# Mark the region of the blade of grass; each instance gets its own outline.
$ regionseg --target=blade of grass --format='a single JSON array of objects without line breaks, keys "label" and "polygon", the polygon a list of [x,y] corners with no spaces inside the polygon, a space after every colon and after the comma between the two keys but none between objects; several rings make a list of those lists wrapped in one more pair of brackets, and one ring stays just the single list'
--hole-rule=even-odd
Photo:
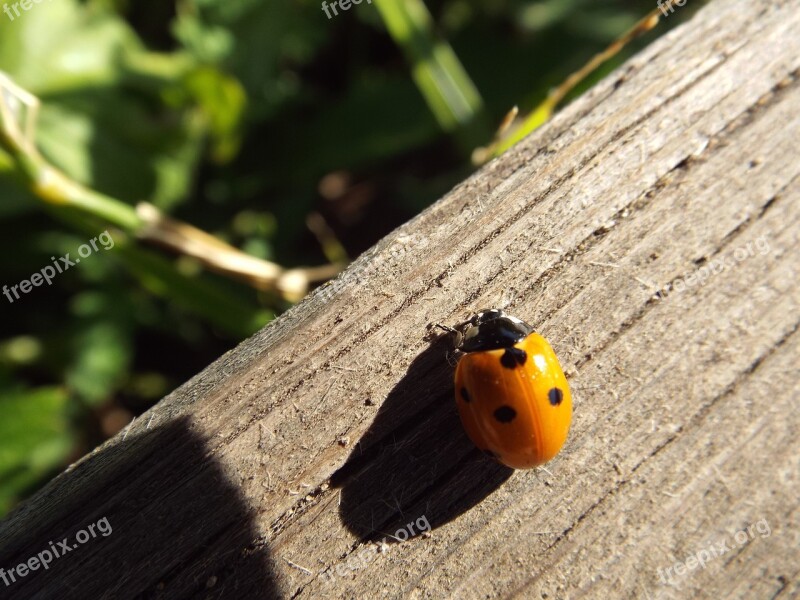
[{"label": "blade of grass", "polygon": [[[573,73],[561,84],[550,92],[547,98],[537,106],[515,127],[508,128],[499,134],[496,140],[489,146],[485,148],[477,148],[473,155],[474,164],[480,164],[491,158],[499,156],[549,120],[556,108],[575,87],[599,67],[622,50],[628,43],[656,27],[659,21],[661,10],[656,8],[641,19],[603,51],[595,55],[582,67],[577,71]],[[670,5],[673,0],[667,0]]]},{"label": "blade of grass", "polygon": [[450,131],[469,125],[483,109],[483,102],[477,89],[450,45],[445,41],[436,38],[433,29],[433,20],[423,0],[384,0],[375,3],[391,36],[404,52],[412,67],[413,78],[438,122],[444,130]]}]

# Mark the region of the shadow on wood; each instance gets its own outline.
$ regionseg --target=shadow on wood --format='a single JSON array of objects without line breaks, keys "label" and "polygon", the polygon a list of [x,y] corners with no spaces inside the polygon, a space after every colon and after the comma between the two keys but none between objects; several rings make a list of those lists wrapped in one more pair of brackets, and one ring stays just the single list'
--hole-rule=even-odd
[{"label": "shadow on wood", "polygon": [[[236,484],[230,481],[209,453],[206,443],[190,430],[188,419],[180,418],[107,447],[78,464],[72,472],[55,480],[45,498],[56,502],[49,506],[23,506],[20,510],[49,515],[35,521],[20,513],[18,520],[13,513],[4,524],[0,563],[8,583],[0,579],[2,598],[141,598],[278,598],[272,563],[264,548],[254,548],[252,544],[258,537]],[[18,566],[36,557],[50,563],[20,576]],[[25,525],[15,529],[15,521]]]},{"label": "shadow on wood", "polygon": [[449,343],[445,337],[439,337],[410,364],[405,375],[389,393],[369,429],[355,447],[347,461],[331,478],[331,485],[342,489],[340,509],[342,520],[351,531],[362,539],[374,539],[386,536],[390,543],[399,529],[406,529],[412,536],[421,533],[416,526],[408,527],[411,522],[424,517],[432,529],[451,521],[483,500],[509,478],[514,471],[483,455],[466,436],[456,411],[452,378],[454,369],[447,361]]}]

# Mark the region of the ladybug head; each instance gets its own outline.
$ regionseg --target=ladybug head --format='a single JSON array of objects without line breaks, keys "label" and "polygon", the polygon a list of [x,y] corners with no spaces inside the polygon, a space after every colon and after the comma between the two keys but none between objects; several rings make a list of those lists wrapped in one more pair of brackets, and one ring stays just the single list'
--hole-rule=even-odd
[{"label": "ladybug head", "polygon": [[534,330],[531,326],[515,317],[508,315],[499,309],[489,309],[478,312],[466,321],[458,325],[452,330],[454,347],[464,353],[490,350],[509,347],[517,343],[529,335]]}]

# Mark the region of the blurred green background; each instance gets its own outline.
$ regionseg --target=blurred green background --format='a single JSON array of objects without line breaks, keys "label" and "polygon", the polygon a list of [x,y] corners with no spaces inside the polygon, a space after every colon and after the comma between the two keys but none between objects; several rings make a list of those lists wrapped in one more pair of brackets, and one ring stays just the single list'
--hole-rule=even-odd
[{"label": "blurred green background", "polygon": [[[513,104],[528,112],[562,80],[656,6],[651,0],[385,0],[359,4],[328,20],[318,0],[49,0],[12,18],[0,12],[0,70],[43,102],[35,140],[46,159],[83,184],[131,206],[143,200],[250,253],[288,267],[322,264],[361,253],[398,225],[414,216],[472,171],[471,150],[490,142],[498,124]],[[57,211],[26,190],[8,156],[0,152],[0,232],[3,242],[0,285],[14,285],[81,245],[107,228],[117,242],[12,303],[0,295],[0,516],[66,466],[121,429],[166,394],[289,306],[286,299],[204,271],[196,263],[150,247],[139,247],[128,232],[95,216]],[[576,94],[686,16],[677,12],[598,71]]]}]

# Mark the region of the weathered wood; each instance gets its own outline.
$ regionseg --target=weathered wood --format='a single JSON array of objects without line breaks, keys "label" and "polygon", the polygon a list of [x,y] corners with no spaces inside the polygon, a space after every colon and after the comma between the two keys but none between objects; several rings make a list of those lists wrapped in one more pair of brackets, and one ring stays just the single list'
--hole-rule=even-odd
[{"label": "weathered wood", "polygon": [[[0,566],[8,569],[104,517],[113,529],[6,587],[0,579],[0,596],[17,598],[522,597],[797,597],[800,593],[800,423],[798,412],[800,350],[800,118],[800,1],[716,0],[681,27],[657,41],[505,156],[490,164],[358,260],[342,278],[326,286],[160,402],[126,431],[70,468],[0,524]],[[425,336],[429,322],[452,323],[485,306],[502,306],[531,322],[552,341],[570,376],[576,409],[566,449],[543,470],[512,473],[479,456],[460,429],[452,397],[452,370],[443,344]],[[400,544],[391,540],[406,523],[424,529],[432,530]],[[731,549],[721,557],[708,550],[711,543]],[[350,570],[361,553],[370,561]]]}]

